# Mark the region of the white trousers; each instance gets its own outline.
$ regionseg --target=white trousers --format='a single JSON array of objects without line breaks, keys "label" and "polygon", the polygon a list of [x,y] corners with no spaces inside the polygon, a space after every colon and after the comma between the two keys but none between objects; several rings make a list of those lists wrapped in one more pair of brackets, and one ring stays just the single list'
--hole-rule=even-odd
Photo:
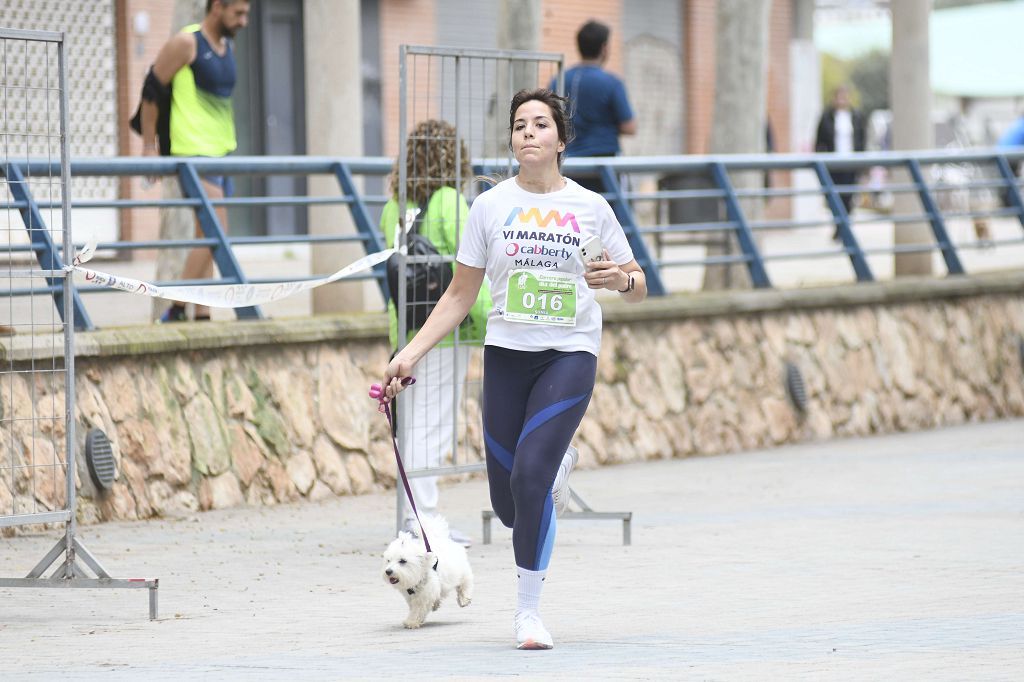
[{"label": "white trousers", "polygon": [[[399,443],[407,472],[436,469],[453,450],[457,412],[460,407],[463,386],[467,372],[470,347],[436,347],[427,353],[416,366],[416,383],[400,394],[399,413]],[[409,479],[417,507],[421,511],[433,512],[437,509],[439,496],[436,476],[416,476]],[[405,503],[405,518],[412,518],[413,514],[411,506]]]}]

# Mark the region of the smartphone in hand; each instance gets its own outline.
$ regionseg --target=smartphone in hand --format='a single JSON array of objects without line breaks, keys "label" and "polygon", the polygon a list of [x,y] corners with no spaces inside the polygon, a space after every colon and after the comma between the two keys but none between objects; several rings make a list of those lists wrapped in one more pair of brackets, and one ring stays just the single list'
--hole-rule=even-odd
[{"label": "smartphone in hand", "polygon": [[579,248],[580,258],[584,265],[591,262],[603,260],[603,245],[599,236],[594,235],[584,239]]}]

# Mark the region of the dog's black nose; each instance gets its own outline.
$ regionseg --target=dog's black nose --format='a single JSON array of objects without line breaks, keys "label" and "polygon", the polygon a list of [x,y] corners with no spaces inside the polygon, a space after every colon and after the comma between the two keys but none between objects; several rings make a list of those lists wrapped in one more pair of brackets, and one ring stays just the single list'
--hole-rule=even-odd
[{"label": "dog's black nose", "polygon": [[386,568],[385,573],[387,576],[391,576],[393,572],[392,569],[387,569]]}]

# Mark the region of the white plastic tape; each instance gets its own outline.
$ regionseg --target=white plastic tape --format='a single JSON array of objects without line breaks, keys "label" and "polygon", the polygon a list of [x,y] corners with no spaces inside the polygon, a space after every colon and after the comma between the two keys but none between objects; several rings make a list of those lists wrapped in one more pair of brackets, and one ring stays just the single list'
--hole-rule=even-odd
[{"label": "white plastic tape", "polygon": [[138,294],[182,302],[221,308],[238,308],[265,304],[342,279],[369,269],[386,260],[394,253],[394,249],[388,249],[365,256],[329,276],[313,280],[274,283],[176,286],[159,287],[144,281],[113,275],[83,267],[94,255],[97,243],[91,242],[77,254],[71,266],[66,266],[67,270],[83,273],[87,282]]}]

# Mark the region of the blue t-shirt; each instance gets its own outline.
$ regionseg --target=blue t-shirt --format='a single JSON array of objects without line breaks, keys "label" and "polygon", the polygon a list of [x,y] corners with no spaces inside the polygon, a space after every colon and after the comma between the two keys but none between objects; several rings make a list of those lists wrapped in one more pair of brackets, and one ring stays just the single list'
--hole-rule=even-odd
[{"label": "blue t-shirt", "polygon": [[998,142],[998,147],[1024,146],[1024,116],[1022,116],[1005,132]]},{"label": "blue t-shirt", "polygon": [[[620,124],[632,119],[634,115],[629,103],[624,85],[619,78],[594,65],[581,65],[569,69],[565,74],[565,93],[570,99],[569,107],[572,112],[572,122],[575,138],[567,147],[566,156],[596,156],[617,154],[620,150],[618,129]],[[554,90],[555,84],[554,79],[549,87]]]}]

